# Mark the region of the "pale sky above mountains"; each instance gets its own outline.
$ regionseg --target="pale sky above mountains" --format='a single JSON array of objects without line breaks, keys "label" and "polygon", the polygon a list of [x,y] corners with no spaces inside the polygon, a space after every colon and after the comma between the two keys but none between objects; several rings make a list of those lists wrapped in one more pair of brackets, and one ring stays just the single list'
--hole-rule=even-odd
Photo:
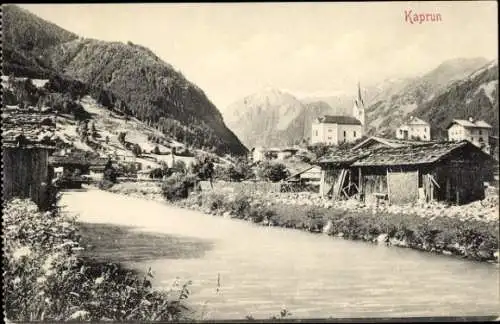
[{"label": "pale sky above mountains", "polygon": [[[286,90],[297,96],[318,96],[355,91],[358,80],[363,84],[370,84],[387,78],[413,75],[427,72],[445,60],[460,57],[482,57],[493,59],[498,58],[497,5],[496,1],[473,1],[469,2],[304,3],[162,4],[79,4],[49,5],[33,4],[20,6],[39,16],[83,37],[112,41],[130,42],[146,46],[204,90],[207,95],[220,109],[245,96],[270,86]],[[443,21],[412,24],[405,20],[405,9],[416,13],[439,13]]]}]

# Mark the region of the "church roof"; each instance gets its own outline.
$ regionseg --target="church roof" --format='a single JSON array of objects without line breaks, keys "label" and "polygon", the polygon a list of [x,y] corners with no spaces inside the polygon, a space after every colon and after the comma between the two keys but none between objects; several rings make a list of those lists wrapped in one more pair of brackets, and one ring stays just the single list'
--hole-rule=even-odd
[{"label": "church roof", "polygon": [[319,117],[318,120],[319,123],[337,124],[350,125],[362,125],[360,121],[357,119],[351,116],[330,115],[324,115],[326,116]]}]

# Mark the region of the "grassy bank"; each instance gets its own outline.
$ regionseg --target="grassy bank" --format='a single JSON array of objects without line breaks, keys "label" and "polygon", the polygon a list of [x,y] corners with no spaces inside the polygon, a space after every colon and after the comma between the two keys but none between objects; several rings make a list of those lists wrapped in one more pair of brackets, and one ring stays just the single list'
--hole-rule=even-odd
[{"label": "grassy bank", "polygon": [[187,285],[181,286],[168,292],[160,292],[152,289],[149,275],[141,276],[114,263],[104,263],[85,257],[82,253],[78,230],[74,219],[62,214],[57,210],[43,214],[31,201],[16,199],[5,205],[3,219],[4,259],[4,302],[6,319],[13,321],[53,321],[76,320],[101,321],[177,321],[185,318],[188,311],[184,302],[188,295]]},{"label": "grassy bank", "polygon": [[209,214],[241,219],[267,226],[276,226],[304,230],[317,233],[324,233],[349,239],[400,246],[431,252],[456,255],[472,260],[498,262],[499,235],[498,228],[498,221],[488,221],[472,219],[461,219],[447,216],[427,217],[414,213],[403,213],[399,214],[389,213],[383,210],[366,209],[360,208],[348,211],[331,208],[297,205],[287,205],[255,198],[240,194],[229,194],[206,193],[192,195],[187,199],[175,202],[179,205],[187,208],[196,209]]},{"label": "grassy bank", "polygon": [[[326,204],[307,204],[299,199],[297,204],[284,203],[274,197],[252,196],[243,194],[224,192],[225,193],[206,192],[204,193],[191,193],[188,198],[170,201],[179,206],[200,211],[208,214],[247,220],[265,226],[276,226],[318,233],[323,232],[329,235],[350,239],[385,244],[462,257],[467,259],[479,261],[498,262],[499,236],[498,218],[484,217],[459,217],[461,209],[470,213],[470,206],[449,207],[452,213],[444,213],[442,209],[433,214],[428,210],[410,209],[398,208],[396,212],[384,206],[377,208],[370,206],[361,207],[357,206],[349,209],[333,206],[325,207]],[[134,189],[132,185],[122,185],[125,191],[116,186],[114,191],[120,193],[149,196],[144,192],[150,190],[143,186]],[[152,191],[159,200],[158,186]]]}]

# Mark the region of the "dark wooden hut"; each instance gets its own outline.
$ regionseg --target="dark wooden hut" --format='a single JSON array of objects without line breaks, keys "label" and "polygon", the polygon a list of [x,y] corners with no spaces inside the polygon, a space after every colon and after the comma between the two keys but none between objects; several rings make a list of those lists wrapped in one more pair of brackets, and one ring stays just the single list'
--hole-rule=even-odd
[{"label": "dark wooden hut", "polygon": [[491,177],[492,169],[492,158],[474,145],[466,141],[459,142],[447,142],[413,145],[398,147],[381,147],[370,150],[352,150],[348,152],[340,152],[318,161],[322,168],[322,193],[330,195],[335,199],[347,198],[356,195],[361,199],[369,197],[386,198],[390,203],[397,204],[413,203],[419,200],[430,201],[447,201],[452,203],[461,204],[483,199],[485,194],[484,181]]},{"label": "dark wooden hut", "polygon": [[53,115],[39,111],[33,108],[21,109],[15,106],[8,106],[2,109],[2,151],[3,173],[3,197],[5,201],[14,197],[29,198],[42,208],[47,199],[48,187],[51,181],[51,176],[48,164],[49,155],[55,150],[55,121]]}]

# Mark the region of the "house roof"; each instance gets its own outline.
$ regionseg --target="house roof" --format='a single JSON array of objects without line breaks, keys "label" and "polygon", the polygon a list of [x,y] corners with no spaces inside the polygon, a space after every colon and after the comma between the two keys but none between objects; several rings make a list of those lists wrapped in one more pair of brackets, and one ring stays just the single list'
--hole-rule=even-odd
[{"label": "house roof", "polygon": [[357,119],[351,116],[331,115],[325,115],[319,118],[316,120],[320,123],[338,124],[349,125],[362,125],[360,121]]},{"label": "house roof", "polygon": [[55,116],[46,110],[42,111],[32,107],[22,109],[17,106],[7,106],[2,109],[2,144],[6,147],[21,147],[28,148],[32,147],[47,148],[55,148],[55,141],[57,137],[55,133],[56,126],[55,121]]},{"label": "house roof", "polygon": [[285,179],[285,181],[291,179],[300,175],[305,172],[306,172],[315,167],[313,164],[312,166],[310,166],[289,176],[289,177]]},{"label": "house roof", "polygon": [[49,165],[65,165],[69,164],[74,165],[87,165],[90,167],[94,167],[105,166],[109,159],[107,158],[91,158],[75,156],[65,156],[53,155],[49,157]]},{"label": "house roof", "polygon": [[408,125],[415,125],[429,126],[429,123],[417,117],[410,117],[405,124]]},{"label": "house roof", "polygon": [[455,124],[457,124],[467,128],[492,128],[492,126],[487,123],[486,122],[481,120],[472,122],[468,120],[459,119],[455,119],[451,122],[450,122],[446,128],[447,129],[448,129]]},{"label": "house roof", "polygon": [[487,154],[483,152],[468,141],[461,141],[459,142],[449,142],[431,143],[424,145],[414,145],[395,148],[388,148],[384,147],[374,150],[369,154],[360,158],[351,165],[354,166],[378,166],[405,165],[430,164],[438,161],[447,156],[456,150],[469,146],[471,149],[479,152],[486,157],[489,158]]},{"label": "house roof", "polygon": [[102,165],[102,164],[100,165],[91,165],[89,166],[89,170],[96,171],[104,171],[106,169],[106,165]]}]

